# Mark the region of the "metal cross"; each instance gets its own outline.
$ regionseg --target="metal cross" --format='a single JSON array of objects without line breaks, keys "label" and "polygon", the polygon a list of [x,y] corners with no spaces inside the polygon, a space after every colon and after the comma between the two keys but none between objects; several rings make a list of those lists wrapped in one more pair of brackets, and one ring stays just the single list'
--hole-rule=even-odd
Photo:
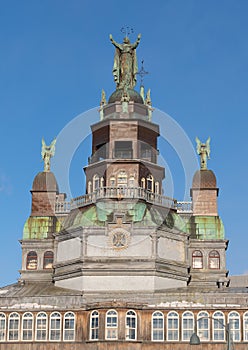
[{"label": "metal cross", "polygon": [[121,32],[126,36],[124,37],[127,37],[132,33],[134,32],[133,28],[132,28],[128,26],[124,26],[121,28]]},{"label": "metal cross", "polygon": [[137,73],[140,77],[140,82],[141,86],[143,86],[144,76],[150,73],[146,71],[145,72],[144,65],[144,60],[141,61],[142,65],[140,71]]}]

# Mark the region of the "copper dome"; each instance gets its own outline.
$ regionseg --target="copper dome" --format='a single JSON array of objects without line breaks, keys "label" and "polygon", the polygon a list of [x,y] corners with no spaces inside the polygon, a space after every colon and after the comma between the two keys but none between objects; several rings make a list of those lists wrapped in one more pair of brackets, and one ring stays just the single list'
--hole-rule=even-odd
[{"label": "copper dome", "polygon": [[192,188],[198,188],[196,189],[202,188],[209,189],[216,188],[217,186],[216,176],[212,170],[205,169],[201,169],[201,170],[196,171],[193,178]]},{"label": "copper dome", "polygon": [[[132,101],[136,103],[143,104],[144,104],[144,102],[140,94],[136,91],[132,89],[127,89],[127,91],[131,102]],[[119,101],[121,101],[123,93],[123,89],[116,89],[109,98],[108,103],[113,103]]]},{"label": "copper dome", "polygon": [[57,192],[58,194],[59,190],[58,185],[55,177],[53,173],[51,172],[40,172],[35,176],[32,187],[32,191],[43,192]]}]

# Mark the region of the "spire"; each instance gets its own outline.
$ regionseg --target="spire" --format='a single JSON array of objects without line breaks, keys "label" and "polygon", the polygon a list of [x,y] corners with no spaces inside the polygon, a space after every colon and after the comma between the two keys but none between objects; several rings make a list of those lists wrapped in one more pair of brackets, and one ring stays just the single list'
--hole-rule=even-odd
[{"label": "spire", "polygon": [[201,170],[206,170],[207,168],[207,160],[210,159],[210,136],[207,140],[205,144],[200,141],[198,137],[196,137],[197,148],[197,152],[200,156],[201,168]]}]

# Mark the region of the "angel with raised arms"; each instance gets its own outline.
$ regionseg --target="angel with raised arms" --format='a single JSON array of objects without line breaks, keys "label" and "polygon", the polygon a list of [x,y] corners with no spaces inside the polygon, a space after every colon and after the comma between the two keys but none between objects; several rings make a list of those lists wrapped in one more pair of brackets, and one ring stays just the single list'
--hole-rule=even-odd
[{"label": "angel with raised arms", "polygon": [[50,161],[51,157],[53,157],[55,153],[55,149],[56,139],[55,137],[54,139],[50,145],[46,145],[43,137],[42,140],[42,150],[41,152],[42,158],[44,161],[44,170],[45,172],[49,172],[50,170]]},{"label": "angel with raised arms", "polygon": [[201,165],[201,169],[207,169],[207,159],[210,159],[210,138],[209,136],[205,144],[200,141],[198,137],[196,137],[197,148],[197,152],[200,156]]}]

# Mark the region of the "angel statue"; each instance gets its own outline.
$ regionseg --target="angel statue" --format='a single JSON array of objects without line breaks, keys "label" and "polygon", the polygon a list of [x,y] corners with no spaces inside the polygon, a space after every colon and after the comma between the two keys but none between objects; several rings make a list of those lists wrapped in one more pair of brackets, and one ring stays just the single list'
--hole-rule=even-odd
[{"label": "angel statue", "polygon": [[210,138],[209,136],[205,144],[200,141],[198,137],[196,137],[197,148],[197,152],[200,156],[201,165],[201,169],[207,169],[207,159],[210,159]]},{"label": "angel statue", "polygon": [[44,138],[42,138],[42,150],[41,152],[42,158],[44,161],[44,170],[45,172],[49,172],[50,170],[50,161],[51,157],[53,157],[55,153],[55,151],[56,137],[48,147],[45,143]]}]

